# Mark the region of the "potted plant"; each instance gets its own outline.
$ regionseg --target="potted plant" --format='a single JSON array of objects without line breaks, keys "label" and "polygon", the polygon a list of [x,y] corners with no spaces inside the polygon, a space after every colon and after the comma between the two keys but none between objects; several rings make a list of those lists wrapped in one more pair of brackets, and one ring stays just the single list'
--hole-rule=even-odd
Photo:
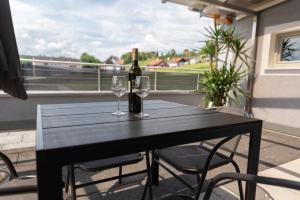
[{"label": "potted plant", "polygon": [[207,29],[207,33],[206,35],[208,39],[200,50],[200,54],[208,59],[209,63],[209,70],[205,72],[200,80],[201,87],[201,91],[205,93],[204,102],[205,107],[221,107],[233,103],[240,104],[240,97],[250,98],[243,88],[241,83],[247,75],[250,68],[248,63],[249,57],[247,54],[248,49],[246,47],[247,40],[242,40],[240,35],[236,33],[235,29],[217,25],[215,25]]}]

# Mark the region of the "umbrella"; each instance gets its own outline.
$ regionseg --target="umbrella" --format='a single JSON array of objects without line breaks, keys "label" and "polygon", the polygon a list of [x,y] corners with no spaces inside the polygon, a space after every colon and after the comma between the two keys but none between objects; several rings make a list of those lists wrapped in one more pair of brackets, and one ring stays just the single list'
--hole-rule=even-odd
[{"label": "umbrella", "polygon": [[19,55],[16,42],[10,8],[8,0],[0,0],[0,22],[1,20],[0,27],[0,89],[9,94],[15,97],[25,100],[27,97],[26,91],[23,84],[23,79],[21,75],[21,66],[19,58]]}]

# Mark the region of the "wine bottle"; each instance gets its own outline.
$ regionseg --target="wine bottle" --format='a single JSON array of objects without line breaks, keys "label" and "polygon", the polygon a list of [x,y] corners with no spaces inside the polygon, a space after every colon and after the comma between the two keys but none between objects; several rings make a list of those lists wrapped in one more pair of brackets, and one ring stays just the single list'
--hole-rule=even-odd
[{"label": "wine bottle", "polygon": [[134,88],[136,76],[140,76],[142,75],[142,71],[138,63],[138,50],[137,48],[133,48],[132,51],[132,66],[129,71],[128,78],[128,85],[129,91],[128,96],[129,112],[134,113],[140,113],[141,111],[141,98],[134,92]]}]

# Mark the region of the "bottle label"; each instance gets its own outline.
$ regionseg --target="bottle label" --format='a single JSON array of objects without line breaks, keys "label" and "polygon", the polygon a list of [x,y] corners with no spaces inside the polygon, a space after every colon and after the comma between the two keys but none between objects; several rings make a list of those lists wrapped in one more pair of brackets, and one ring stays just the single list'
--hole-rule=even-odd
[{"label": "bottle label", "polygon": [[128,91],[131,93],[135,93],[134,90],[135,81],[133,80],[130,81],[129,79],[128,84]]},{"label": "bottle label", "polygon": [[131,92],[131,81],[128,81],[128,91]]},{"label": "bottle label", "polygon": [[132,60],[134,60],[132,61],[137,60],[137,56],[134,52],[132,55]]}]

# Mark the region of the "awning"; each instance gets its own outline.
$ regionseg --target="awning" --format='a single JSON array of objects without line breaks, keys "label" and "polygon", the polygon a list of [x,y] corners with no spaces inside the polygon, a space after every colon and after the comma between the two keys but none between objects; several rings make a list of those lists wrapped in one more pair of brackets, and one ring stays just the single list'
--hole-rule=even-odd
[{"label": "awning", "polygon": [[14,31],[11,13],[9,4],[9,0],[1,0],[0,3],[0,62],[0,89],[9,94],[13,96],[24,100],[28,98],[23,83],[23,79],[21,75],[21,66]]},{"label": "awning", "polygon": [[266,9],[279,4],[286,1],[287,0],[162,0],[163,3],[170,2],[182,5],[187,6],[189,10],[199,12],[203,16],[212,17],[212,15],[207,14],[208,10],[212,11],[213,9],[218,10],[219,14],[222,15],[228,16],[232,15],[238,17],[242,17],[251,15],[255,15],[259,12]]}]

